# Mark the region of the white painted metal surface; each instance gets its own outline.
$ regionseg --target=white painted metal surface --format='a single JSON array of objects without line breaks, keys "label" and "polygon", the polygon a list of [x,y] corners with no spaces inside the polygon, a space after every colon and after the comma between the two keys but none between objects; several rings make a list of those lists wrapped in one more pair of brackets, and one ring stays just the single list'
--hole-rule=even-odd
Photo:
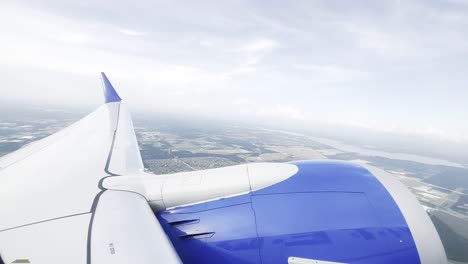
[{"label": "white painted metal surface", "polygon": [[320,260],[309,259],[294,257],[289,257],[288,260],[288,264],[343,264],[345,263],[337,262],[322,261]]},{"label": "white painted metal surface", "polygon": [[189,172],[185,172],[165,175],[154,175],[146,174],[112,177],[103,180],[103,187],[115,190],[126,190],[136,192],[142,195],[152,204],[154,209],[162,209],[220,199],[239,195],[267,187],[285,180],[297,173],[298,169],[296,165],[283,163],[252,163],[221,168]]},{"label": "white painted metal surface", "polygon": [[[87,260],[88,248],[88,234],[95,205],[99,204],[98,195],[102,190],[99,185],[102,178],[121,173],[131,174],[141,172],[143,167],[130,116],[124,105],[119,102],[105,104],[89,115],[64,130],[27,146],[0,159],[0,235],[0,253],[6,264],[20,258],[27,258],[32,263],[92,263]],[[147,221],[156,221],[153,215]],[[147,216],[148,212],[144,211],[142,218]],[[168,245],[159,244],[158,247],[163,248]]]},{"label": "white painted metal surface", "polygon": [[283,163],[252,163],[247,165],[248,169],[250,183],[251,187],[251,191],[262,189],[269,186],[283,181],[292,176],[298,172],[298,168],[296,165]]},{"label": "white painted metal surface", "polygon": [[[87,214],[64,218],[30,225],[6,231],[0,232],[0,252],[2,258],[6,264],[12,263],[14,260],[23,258],[28,259],[33,264],[45,263],[50,264],[77,263],[86,263],[87,249],[87,238],[89,222],[91,214]],[[6,216],[2,214],[2,219]]]},{"label": "white painted metal surface", "polygon": [[126,104],[122,103],[121,102],[119,114],[119,120],[112,153],[108,169],[112,174],[129,175],[139,172],[143,172],[144,168],[134,130],[130,113],[127,108]]},{"label": "white painted metal surface", "polygon": [[391,195],[399,207],[402,213],[405,218],[414,240],[420,257],[421,263],[428,264],[447,263],[447,260],[443,245],[437,232],[432,222],[427,214],[415,197],[400,181],[390,174],[382,170],[364,163],[362,166],[366,167],[385,187]]},{"label": "white painted metal surface", "polygon": [[98,184],[99,180],[107,174],[104,170],[112,143],[114,131],[116,127],[119,103],[104,105],[63,132],[32,145],[10,156],[5,157],[1,162],[3,167],[0,171],[0,210],[5,217],[0,217],[0,231],[6,229],[40,221],[82,213],[89,212],[95,197],[99,191]]},{"label": "white painted metal surface", "polygon": [[138,194],[124,191],[113,191],[109,190],[104,192],[101,196],[93,219],[91,241],[91,263],[104,263],[121,264],[134,263],[142,264],[159,263],[181,263],[179,258],[171,243],[164,232],[149,206],[145,198]]}]

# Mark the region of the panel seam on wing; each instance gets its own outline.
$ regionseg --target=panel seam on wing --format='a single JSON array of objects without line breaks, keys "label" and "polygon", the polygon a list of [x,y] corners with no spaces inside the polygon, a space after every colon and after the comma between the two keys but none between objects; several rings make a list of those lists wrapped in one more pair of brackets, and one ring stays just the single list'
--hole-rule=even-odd
[{"label": "panel seam on wing", "polygon": [[18,226],[8,228],[0,230],[0,232],[2,232],[16,229],[33,225],[40,224],[47,222],[59,220],[76,216],[84,215],[92,213],[90,212],[82,212],[84,213],[80,213],[69,215],[53,218],[48,219],[31,223],[25,224]]}]

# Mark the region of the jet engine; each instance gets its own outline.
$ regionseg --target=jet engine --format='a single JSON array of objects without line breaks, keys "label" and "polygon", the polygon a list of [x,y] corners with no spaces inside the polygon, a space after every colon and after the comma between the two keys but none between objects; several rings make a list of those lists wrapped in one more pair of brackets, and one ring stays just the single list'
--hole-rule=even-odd
[{"label": "jet engine", "polygon": [[[173,206],[157,212],[157,216],[183,262],[188,263],[274,263],[282,264],[317,263],[446,263],[446,256],[439,237],[429,217],[413,195],[393,176],[381,170],[370,166],[338,161],[301,161],[287,164],[289,171],[281,166],[277,169],[263,168],[259,165],[246,169],[250,191],[236,194],[225,195],[218,199],[208,199],[178,206]],[[211,190],[195,187],[203,182],[203,172],[198,180],[185,183],[179,191],[193,189],[203,193]],[[219,186],[218,190],[229,190],[230,183],[235,181],[235,175],[230,175],[234,180]],[[275,181],[258,185],[259,181],[267,181],[270,172]],[[239,174],[239,180],[243,179],[243,175]]]}]

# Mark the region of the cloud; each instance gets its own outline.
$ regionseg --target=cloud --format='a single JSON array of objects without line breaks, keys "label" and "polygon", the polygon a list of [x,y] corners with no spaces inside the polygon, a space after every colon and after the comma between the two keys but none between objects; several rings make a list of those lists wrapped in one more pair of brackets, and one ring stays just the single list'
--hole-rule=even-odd
[{"label": "cloud", "polygon": [[64,42],[74,43],[81,44],[88,43],[91,41],[91,37],[85,34],[79,33],[65,33],[59,37],[60,40]]},{"label": "cloud", "polygon": [[468,143],[468,136],[460,131],[449,131],[438,128],[431,125],[420,125],[417,127],[404,126],[404,125],[392,122],[392,123],[385,122],[385,120],[375,121],[377,120],[364,122],[357,120],[349,120],[344,122],[334,123],[336,125],[342,125],[361,128],[382,133],[389,133],[398,135],[418,137],[421,138],[426,138],[442,142],[457,143]]},{"label": "cloud", "polygon": [[121,28],[123,29],[119,29],[119,32],[125,35],[135,37],[145,36],[146,34],[145,32],[135,31],[136,30],[127,29]]},{"label": "cloud", "polygon": [[259,13],[250,12],[249,14],[256,22],[274,30],[278,32],[293,33],[305,33],[296,27],[295,27],[288,25],[281,21],[270,18],[269,17],[258,14]]},{"label": "cloud", "polygon": [[[232,102],[236,98],[248,98],[249,105],[244,105],[244,114],[262,118],[283,118],[293,120],[304,120],[313,113],[314,119],[338,122],[352,120],[359,124],[372,124],[374,120],[380,120],[378,127],[392,126],[415,131],[429,127],[433,137],[467,139],[462,135],[468,135],[468,114],[466,110],[468,71],[468,6],[461,0],[443,2],[423,1],[379,1],[374,3],[322,1],[297,1],[290,5],[245,1],[207,3],[142,1],[136,6],[124,1],[104,2],[85,0],[79,2],[18,0],[0,2],[0,30],[2,34],[0,45],[0,83],[1,102],[16,100],[21,102],[13,91],[23,90],[31,101],[42,103],[46,100],[58,102],[71,93],[82,90],[84,85],[99,85],[98,73],[105,70],[129,101],[151,110],[155,106],[189,113],[197,111],[202,114],[237,115],[240,107]],[[89,98],[79,96],[71,104],[89,104]]]},{"label": "cloud", "polygon": [[235,68],[231,70],[224,74],[225,77],[235,77],[239,75],[247,74],[252,73],[256,71],[256,68],[248,66],[240,66],[242,67]]},{"label": "cloud", "polygon": [[287,105],[276,105],[275,107],[267,108],[262,108],[258,110],[255,114],[257,117],[266,118],[272,118],[300,120],[305,120],[303,113],[299,108]]},{"label": "cloud", "polygon": [[249,52],[270,52],[279,45],[276,41],[269,39],[258,39],[260,40],[255,40],[248,43],[241,48]]},{"label": "cloud", "polygon": [[250,40],[238,47],[234,49],[234,52],[240,55],[242,58],[241,62],[243,65],[250,66],[256,65],[262,62],[263,59],[270,54],[279,47],[279,43],[272,39],[268,39],[264,38],[262,39],[258,39]]},{"label": "cloud", "polygon": [[347,82],[359,80],[363,80],[369,78],[370,74],[369,72],[356,69],[342,67],[338,66],[330,65],[325,65],[303,64],[295,64],[291,66],[296,69],[301,70],[308,72],[311,76],[311,78],[314,78],[316,82],[330,83],[339,82]]},{"label": "cloud", "polygon": [[207,40],[200,40],[199,44],[202,46],[207,47],[213,47],[214,45],[213,41]]}]

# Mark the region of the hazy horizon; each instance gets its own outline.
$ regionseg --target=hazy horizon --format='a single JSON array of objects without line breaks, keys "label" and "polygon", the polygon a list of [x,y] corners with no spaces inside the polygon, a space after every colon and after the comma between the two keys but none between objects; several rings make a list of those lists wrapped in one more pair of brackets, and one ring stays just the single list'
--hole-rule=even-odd
[{"label": "hazy horizon", "polygon": [[[395,154],[410,154],[440,160],[435,164],[453,166],[447,163],[454,163],[468,168],[468,145],[438,141],[428,136],[424,137],[387,132],[381,132],[347,125],[329,124],[313,121],[306,123],[302,122],[290,123],[286,128],[281,122],[277,122],[267,119],[245,119],[241,121],[235,119],[198,115],[191,113],[176,113],[133,109],[130,103],[130,108],[134,122],[138,123],[145,122],[156,123],[161,122],[170,126],[193,127],[209,131],[221,127],[231,126],[243,129],[249,127],[255,130],[263,129],[275,131],[279,133],[290,133],[304,136],[314,140],[322,138],[337,141],[333,146],[339,149],[340,145],[344,146],[344,150],[353,152],[347,148],[361,148],[361,153],[369,151],[384,151],[389,154],[383,156]],[[56,118],[77,121],[93,111],[96,106],[78,107],[67,105],[30,105],[23,107],[13,104],[9,104],[0,106],[0,111],[7,112],[11,120],[17,118],[25,120]],[[401,160],[412,160],[410,157],[401,156]],[[6,121],[9,119],[4,117],[0,121]],[[331,145],[325,139],[324,144]],[[415,162],[422,162],[414,158]]]},{"label": "hazy horizon", "polygon": [[381,1],[377,2],[305,1],[290,3],[271,1],[267,3],[246,1],[226,2],[220,1],[186,2],[142,1],[137,5],[120,1],[87,1],[71,2],[54,0],[40,3],[33,1],[0,2],[0,25],[3,35],[0,45],[0,81],[1,103],[11,105],[63,106],[91,111],[102,102],[98,72],[105,71],[120,94],[135,112],[175,113],[187,117],[201,117],[252,123],[278,124],[284,130],[311,129],[320,134],[357,140],[367,138],[374,142],[403,149],[406,143],[409,151],[444,153],[443,156],[468,157],[468,111],[465,106],[468,101],[468,30],[468,2],[459,0],[443,1]]}]

